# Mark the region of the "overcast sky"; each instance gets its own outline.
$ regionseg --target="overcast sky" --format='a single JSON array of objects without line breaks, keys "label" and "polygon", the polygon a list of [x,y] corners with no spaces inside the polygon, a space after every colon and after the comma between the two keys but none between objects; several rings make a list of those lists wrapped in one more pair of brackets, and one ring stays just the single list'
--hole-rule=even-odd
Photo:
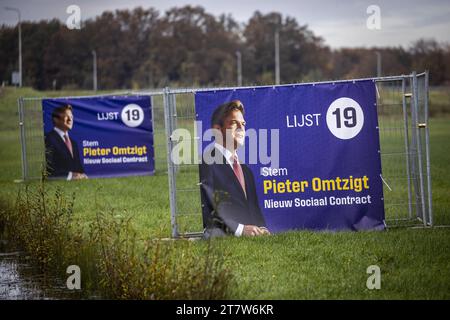
[{"label": "overcast sky", "polygon": [[[17,23],[17,14],[11,11],[5,11],[4,6],[14,7],[21,10],[22,20],[36,20],[57,18],[65,22],[69,15],[65,12],[69,5],[74,4],[80,7],[82,20],[94,17],[107,10],[124,9],[130,9],[140,6],[145,8],[152,7],[163,13],[168,9],[176,6],[191,5],[199,5],[205,8],[207,12],[217,16],[223,13],[230,14],[241,23],[247,22],[256,10],[265,13],[276,11],[296,18],[300,25],[307,24],[314,33],[324,38],[326,44],[334,48],[363,46],[367,47],[376,46],[399,46],[408,47],[414,41],[420,38],[433,38],[441,42],[450,43],[450,0],[400,0],[396,1],[376,0],[363,1],[349,0],[314,0],[310,1],[298,0],[191,0],[187,1],[179,0],[96,0],[0,0],[0,24],[13,25]],[[369,15],[366,11],[369,5],[376,5],[380,8],[381,18],[381,30],[369,30],[366,25]]]}]

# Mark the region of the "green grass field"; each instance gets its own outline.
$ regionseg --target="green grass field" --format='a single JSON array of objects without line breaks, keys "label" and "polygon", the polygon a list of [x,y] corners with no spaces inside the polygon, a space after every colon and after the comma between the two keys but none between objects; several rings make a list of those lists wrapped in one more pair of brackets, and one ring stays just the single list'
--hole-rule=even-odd
[{"label": "green grass field", "polygon": [[[291,232],[258,238],[230,238],[214,240],[214,244],[228,253],[227,264],[232,268],[236,283],[231,292],[230,299],[450,299],[450,228],[436,227],[426,229],[394,228],[384,232]],[[60,186],[67,194],[74,192],[76,196],[74,211],[77,218],[84,223],[93,220],[97,211],[112,211],[122,215],[131,214],[134,218],[134,225],[142,236],[170,236],[170,222],[167,175],[162,171],[151,177],[134,177],[115,179],[101,179],[70,182],[61,181],[49,183],[50,187]],[[20,96],[45,96],[89,94],[80,92],[37,92],[30,89],[15,90],[7,87],[0,92],[0,200],[13,203],[18,190],[24,185],[13,181],[21,178],[20,145],[16,99]],[[435,225],[450,225],[450,116],[444,115],[430,120],[431,164]],[[381,270],[382,285],[380,290],[367,290],[366,285],[367,275],[366,270],[369,265],[378,265]],[[184,195],[180,203],[196,209],[190,202],[195,202],[190,195]],[[187,174],[190,178],[181,179],[180,184],[195,180],[195,175]],[[196,217],[193,222],[187,218],[190,223],[200,223]]]}]

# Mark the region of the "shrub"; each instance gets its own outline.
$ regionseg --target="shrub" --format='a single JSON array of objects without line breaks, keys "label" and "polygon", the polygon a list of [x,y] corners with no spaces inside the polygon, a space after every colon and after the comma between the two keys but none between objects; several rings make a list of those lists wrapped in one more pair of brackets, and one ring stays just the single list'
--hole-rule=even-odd
[{"label": "shrub", "polygon": [[129,214],[117,215],[113,212],[99,212],[91,223],[82,225],[74,216],[75,195],[66,196],[61,188],[56,187],[51,191],[44,180],[36,186],[27,185],[19,192],[14,207],[3,206],[0,212],[0,226],[4,224],[5,236],[18,243],[27,251],[44,273],[64,277],[67,266],[76,264],[81,268],[83,296],[99,295],[105,298],[118,299],[226,299],[232,280],[232,274],[224,265],[226,255],[217,250],[210,241],[198,243],[182,240],[178,241],[147,238],[139,239],[132,223],[132,218]]}]

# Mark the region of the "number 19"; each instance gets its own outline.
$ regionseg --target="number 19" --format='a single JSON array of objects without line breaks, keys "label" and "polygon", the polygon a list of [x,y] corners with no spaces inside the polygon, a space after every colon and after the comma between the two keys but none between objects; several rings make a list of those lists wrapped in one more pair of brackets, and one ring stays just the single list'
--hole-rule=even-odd
[{"label": "number 19", "polygon": [[[348,128],[352,128],[356,126],[357,124],[356,114],[356,110],[352,107],[348,107],[343,109],[344,126]],[[342,127],[341,118],[341,110],[340,108],[336,108],[336,109],[332,114],[336,116],[336,125],[337,129]]]}]

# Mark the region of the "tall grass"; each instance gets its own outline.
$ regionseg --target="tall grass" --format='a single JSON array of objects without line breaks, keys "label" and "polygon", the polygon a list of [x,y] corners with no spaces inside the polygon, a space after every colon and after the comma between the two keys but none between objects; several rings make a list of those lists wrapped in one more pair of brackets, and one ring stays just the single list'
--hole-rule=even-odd
[{"label": "tall grass", "polygon": [[100,284],[108,297],[128,299],[224,299],[232,281],[231,274],[224,266],[224,257],[208,242],[201,246],[196,246],[190,241],[175,242],[156,239],[138,239],[129,217],[118,216],[111,218],[110,214],[98,214],[91,229],[94,233],[91,238],[99,244],[100,254],[99,273],[104,275]]},{"label": "tall grass", "polygon": [[59,187],[49,188],[43,179],[39,185],[25,186],[19,191],[14,208],[3,203],[0,209],[0,219],[3,225],[3,234],[9,239],[13,240],[27,251],[44,273],[66,278],[65,270],[70,265],[79,265],[82,276],[82,297],[99,296],[114,299],[223,299],[227,298],[232,278],[231,271],[224,266],[225,256],[208,242],[197,245],[187,241],[165,241],[161,239],[139,238],[132,224],[132,217],[126,213],[118,214],[114,212],[98,212],[94,221],[87,225],[83,225],[72,217],[75,200],[75,194],[66,195]]}]

